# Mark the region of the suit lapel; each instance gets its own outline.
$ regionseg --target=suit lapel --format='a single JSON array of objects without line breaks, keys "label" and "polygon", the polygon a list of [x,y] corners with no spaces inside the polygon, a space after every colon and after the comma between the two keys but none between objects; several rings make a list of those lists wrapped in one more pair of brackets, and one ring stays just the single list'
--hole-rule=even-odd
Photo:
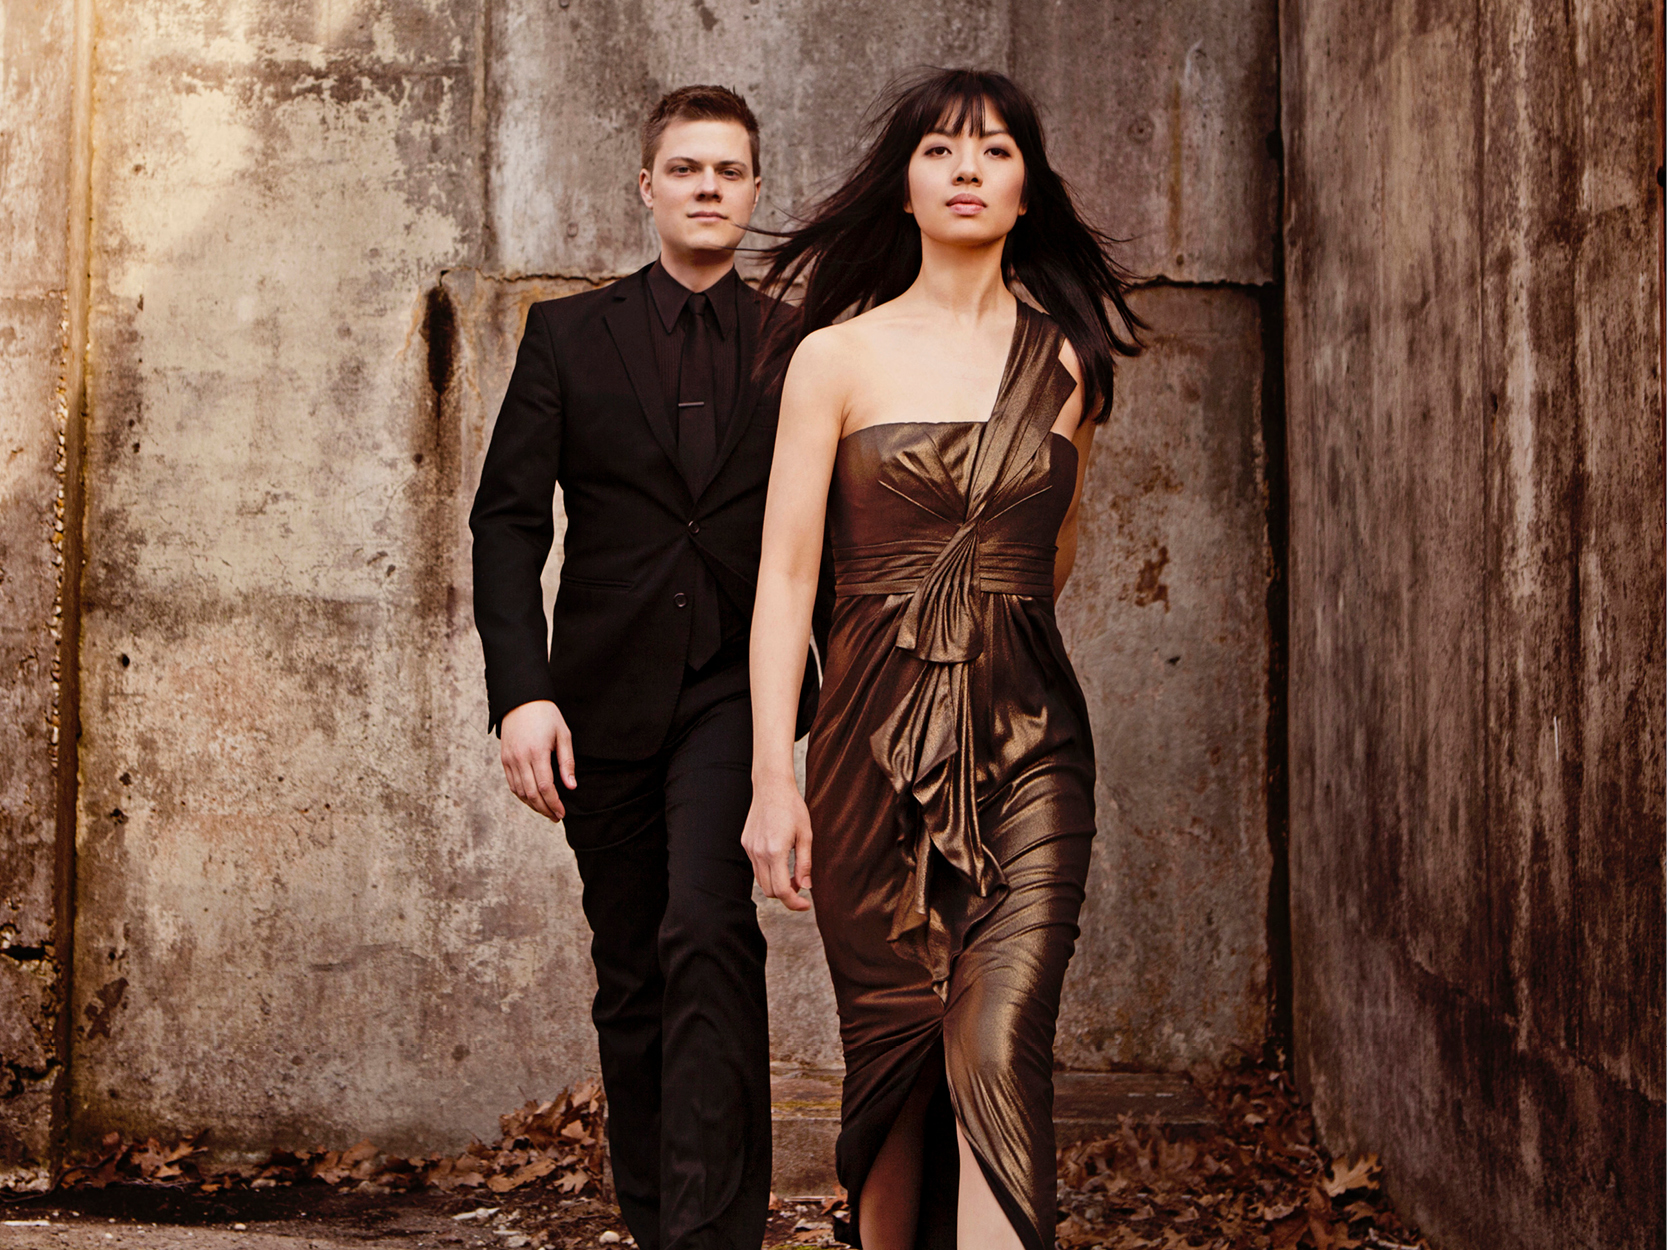
[{"label": "suit lapel", "polygon": [[615,297],[604,318],[651,432],[681,479],[676,438],[659,378],[659,367],[649,332],[647,298],[642,271],[615,284]]},{"label": "suit lapel", "polygon": [[746,283],[737,278],[739,289],[736,302],[739,339],[738,372],[734,406],[726,426],[723,441],[719,446],[705,481],[690,486],[697,500],[719,473],[749,425],[759,397],[753,374],[753,366],[757,349],[761,317],[760,298]]}]

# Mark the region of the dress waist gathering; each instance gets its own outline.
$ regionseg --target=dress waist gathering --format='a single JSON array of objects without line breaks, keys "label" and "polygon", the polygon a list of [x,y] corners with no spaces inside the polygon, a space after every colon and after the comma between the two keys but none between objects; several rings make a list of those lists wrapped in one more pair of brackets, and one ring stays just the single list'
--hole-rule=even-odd
[{"label": "dress waist gathering", "polygon": [[[913,594],[928,576],[944,551],[960,535],[953,533],[947,536],[918,536],[881,543],[833,548],[835,589],[838,596]],[[1056,545],[982,536],[971,528],[971,566],[965,579],[971,588],[984,593],[1052,598]]]}]

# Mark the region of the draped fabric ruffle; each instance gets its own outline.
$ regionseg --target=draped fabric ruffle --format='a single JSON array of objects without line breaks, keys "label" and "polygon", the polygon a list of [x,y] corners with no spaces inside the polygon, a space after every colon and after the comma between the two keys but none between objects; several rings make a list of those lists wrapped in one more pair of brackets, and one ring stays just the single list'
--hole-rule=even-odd
[{"label": "draped fabric ruffle", "polygon": [[963,911],[965,924],[975,923],[993,907],[1006,885],[1001,869],[980,838],[973,772],[973,750],[968,678],[965,662],[930,663],[908,698],[870,739],[874,754],[898,793],[911,796],[917,806],[917,819],[906,823],[900,835],[909,875],[887,938],[928,969],[941,996],[959,937],[931,910],[932,849],[936,849],[948,866],[967,880],[979,901]]},{"label": "draped fabric ruffle", "polygon": [[[921,471],[888,486],[921,509],[923,530],[953,528],[946,540],[912,536],[880,547],[836,551],[839,593],[906,592],[908,596],[894,644],[924,667],[905,698],[871,737],[870,748],[898,795],[913,798],[915,819],[901,821],[900,850],[909,872],[907,887],[899,899],[888,938],[929,970],[941,995],[962,933],[995,906],[1007,886],[1000,865],[983,843],[979,828],[970,669],[983,655],[988,595],[995,593],[1051,597],[1054,546],[985,536],[984,517],[996,518],[1027,496],[1017,486],[1027,480],[1019,471],[1035,455],[1048,431],[1030,416],[1039,406],[1056,413],[1076,385],[1057,360],[1058,331],[1023,307],[993,414],[981,431],[966,493],[957,491],[930,444],[908,454]],[[955,908],[955,927],[932,906],[933,849],[947,867],[964,878],[978,901]],[[929,554],[930,562],[919,575],[910,576]],[[883,590],[872,575],[884,568]],[[1051,352],[1053,368],[1039,367]]]}]

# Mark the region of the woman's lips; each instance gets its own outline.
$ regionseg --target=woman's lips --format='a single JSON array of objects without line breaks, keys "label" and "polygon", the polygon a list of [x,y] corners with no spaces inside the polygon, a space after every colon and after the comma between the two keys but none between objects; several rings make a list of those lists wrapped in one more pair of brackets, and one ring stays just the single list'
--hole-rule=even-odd
[{"label": "woman's lips", "polygon": [[952,211],[959,215],[973,215],[987,207],[979,197],[963,193],[952,198],[947,202]]}]

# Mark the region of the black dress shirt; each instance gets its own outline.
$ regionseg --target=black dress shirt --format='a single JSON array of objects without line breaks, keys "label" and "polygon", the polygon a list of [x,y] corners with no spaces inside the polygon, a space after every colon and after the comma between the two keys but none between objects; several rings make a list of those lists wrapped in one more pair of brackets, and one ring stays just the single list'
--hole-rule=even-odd
[{"label": "black dress shirt", "polygon": [[[676,280],[657,259],[645,272],[650,308],[649,323],[662,389],[674,430],[677,424],[676,407],[685,334],[688,321],[683,312],[692,292]],[[715,324],[713,363],[715,442],[721,446],[733,411],[740,368],[738,290],[741,280],[733,268],[706,291]],[[745,660],[750,618],[714,581],[707,581],[695,593],[716,596],[722,642],[719,654],[706,668],[715,669]]]},{"label": "black dress shirt", "polygon": [[[658,315],[651,315],[651,332],[661,383],[676,427],[675,407],[679,391],[679,375],[687,321],[683,314],[691,292],[666,271],[658,259],[649,267],[646,278],[651,304]],[[717,327],[713,362],[715,441],[720,446],[735,403],[739,348],[737,294],[740,279],[733,268],[706,292]]]}]

